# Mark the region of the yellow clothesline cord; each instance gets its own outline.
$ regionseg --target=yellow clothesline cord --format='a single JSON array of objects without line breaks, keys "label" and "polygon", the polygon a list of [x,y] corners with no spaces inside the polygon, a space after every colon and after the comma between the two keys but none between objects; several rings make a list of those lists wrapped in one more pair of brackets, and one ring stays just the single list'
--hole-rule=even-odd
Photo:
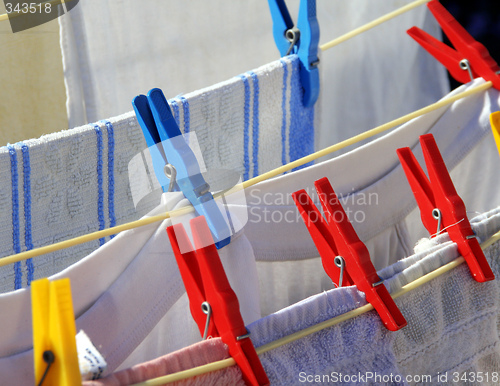
[{"label": "yellow clothesline cord", "polygon": [[444,99],[408,114],[372,129],[309,155],[253,178],[242,183],[244,189],[251,186],[281,174],[294,168],[298,167],[339,150],[381,133],[418,117],[429,113],[461,99],[480,92],[485,91],[492,87],[492,82],[488,81],[483,84]]},{"label": "yellow clothesline cord", "polygon": [[[257,354],[259,355],[300,339],[307,336],[338,324],[347,320],[352,319],[374,309],[370,303],[367,304],[351,311],[292,334],[256,348]],[[144,382],[134,384],[130,386],[153,386],[166,384],[190,378],[211,372],[227,368],[236,364],[233,358],[228,358],[223,360],[214,362],[194,368],[148,380]],[[451,270],[457,267],[466,260],[461,256],[456,259],[421,277],[405,285],[398,291],[392,295],[393,300],[421,286]],[[500,239],[500,231],[481,244],[481,249],[485,249]]]},{"label": "yellow clothesline cord", "polygon": [[[2,14],[0,16],[0,22],[7,20],[10,18],[16,17],[24,15],[30,15],[22,12],[13,12],[9,14],[8,13]],[[54,3],[58,3],[57,6],[60,3],[67,3],[73,0],[51,0],[44,2],[40,3],[36,3],[36,6],[41,6],[46,4],[50,4],[53,5]],[[23,3],[20,3],[21,8]],[[30,3],[25,3],[28,4]]]},{"label": "yellow clothesline cord", "polygon": [[[169,212],[158,216],[150,217],[98,231],[60,242],[5,257],[0,259],[0,267],[41,255],[89,242],[127,230],[133,229],[142,226],[161,221],[170,217]],[[321,151],[308,156],[244,182],[240,188],[244,189],[257,183],[273,177],[333,152],[339,150],[382,132],[432,110],[431,104],[428,111],[419,110],[411,114],[405,116],[381,126],[332,146]],[[418,0],[373,21],[320,47],[323,51],[358,34],[384,22],[428,1],[429,0]],[[8,14],[0,15],[0,21],[8,18]],[[52,0],[47,3],[52,3],[58,0]],[[478,89],[476,92],[483,91]],[[464,94],[462,97],[469,96]],[[452,103],[451,99],[448,103]]]},{"label": "yellow clothesline cord", "polygon": [[[415,1],[385,15],[384,15],[377,19],[353,30],[331,41],[319,46],[320,49],[324,51],[364,32],[381,24],[406,12],[430,1],[431,0],[417,0]],[[53,4],[57,2],[66,3],[73,0],[51,0],[40,4]],[[5,14],[0,15],[0,22],[2,21],[9,20],[9,14],[5,13]],[[22,12],[11,13],[10,17],[16,17],[23,14]]]},{"label": "yellow clothesline cord", "polygon": [[[492,87],[492,82],[488,81],[483,84],[444,99],[370,130],[309,155],[248,180],[233,187],[231,191],[225,193],[226,197],[233,192],[248,188],[258,183],[279,175],[283,173],[354,144],[388,130],[422,115],[429,113],[452,103],[458,100],[486,90]],[[162,221],[172,216],[187,213],[193,210],[192,206],[154,216],[145,218],[124,224],[91,233],[60,242],[5,257],[0,259],[0,267],[44,254],[75,246],[83,243],[92,241],[124,231]]]},{"label": "yellow clothesline cord", "polygon": [[402,14],[426,3],[431,0],[417,0],[382,16],[381,17],[351,31],[331,41],[326,43],[319,46],[320,49],[324,51],[329,49],[352,38],[373,28],[385,22]]}]

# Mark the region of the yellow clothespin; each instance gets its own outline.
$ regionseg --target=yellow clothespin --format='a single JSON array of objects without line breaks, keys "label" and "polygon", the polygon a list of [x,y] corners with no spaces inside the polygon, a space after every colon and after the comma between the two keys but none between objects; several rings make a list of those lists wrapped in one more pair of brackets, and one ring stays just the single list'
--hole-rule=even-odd
[{"label": "yellow clothespin", "polygon": [[82,385],[78,361],[76,343],[76,330],[71,293],[70,280],[66,278],[54,281],[46,279],[35,280],[31,284],[34,365],[35,377],[35,386],[67,386]]},{"label": "yellow clothespin", "polygon": [[499,152],[500,154],[500,111],[490,114],[490,121],[494,138]]}]

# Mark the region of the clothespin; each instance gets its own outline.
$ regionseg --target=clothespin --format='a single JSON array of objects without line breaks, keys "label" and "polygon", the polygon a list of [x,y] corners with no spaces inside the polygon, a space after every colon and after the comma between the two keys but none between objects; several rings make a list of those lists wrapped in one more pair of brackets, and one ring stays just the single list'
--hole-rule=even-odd
[{"label": "clothespin", "polygon": [[[160,89],[156,88],[149,91],[148,96],[140,95],[135,97],[132,103],[153,159],[155,173],[164,191],[170,190],[176,184],[193,206],[197,214],[206,218],[213,236],[216,241],[216,247],[221,248],[229,243],[231,232],[219,208],[214,200],[208,184],[201,173],[200,167],[194,153],[184,139],[176,123],[166,99]],[[166,165],[170,172],[175,171],[170,180],[166,176],[165,169]]]},{"label": "clothespin", "polygon": [[228,281],[205,219],[201,216],[191,220],[190,224],[196,250],[193,250],[185,230],[182,224],[176,224],[167,228],[167,232],[174,252],[190,303],[190,310],[203,338],[212,337],[221,337],[222,341],[228,345],[230,354],[242,371],[243,377],[247,385],[269,385],[269,381],[252,343],[240,313],[238,300]]},{"label": "clothespin", "polygon": [[318,55],[319,31],[319,25],[316,16],[316,0],[301,0],[300,3],[297,23],[295,26],[290,15],[284,0],[268,0],[273,22],[273,33],[275,42],[282,57],[293,53],[298,55],[300,62],[300,70],[301,80],[304,91],[304,95],[303,102],[305,107],[313,106],[317,99],[319,94],[319,73],[318,69],[319,59]]},{"label": "clothespin", "polygon": [[420,209],[422,222],[432,237],[437,235],[446,230],[451,240],[457,244],[459,252],[464,258],[468,265],[472,275],[476,281],[481,282],[493,280],[494,276],[468,220],[464,203],[457,193],[432,133],[420,136],[420,141],[429,177],[428,179],[409,147],[398,149],[397,153],[418,205]]},{"label": "clothespin", "polygon": [[42,386],[68,386],[81,385],[81,378],[77,354],[76,337],[76,329],[71,295],[70,280],[67,278],[49,282],[48,278],[31,282],[32,319],[33,327],[33,346],[35,381],[35,385]]},{"label": "clothespin", "polygon": [[388,330],[395,331],[405,327],[407,323],[388,291],[379,277],[371,261],[367,248],[357,235],[326,176],[314,183],[319,196],[327,220],[325,220],[304,189],[291,194],[321,256],[323,267],[333,282],[339,286],[346,285],[355,285],[361,291],[365,293],[367,301],[371,303],[380,316],[383,323]]},{"label": "clothespin", "polygon": [[493,135],[499,152],[500,154],[500,111],[490,114],[490,122],[492,129]]},{"label": "clothespin", "polygon": [[445,34],[456,49],[450,47],[417,27],[413,27],[406,32],[441,63],[445,66],[453,77],[458,81],[462,83],[466,83],[479,76],[493,83],[493,87],[500,91],[500,79],[499,72],[500,68],[491,56],[485,46],[475,40],[453,17],[437,0],[433,0],[428,3],[428,7],[436,19]]}]

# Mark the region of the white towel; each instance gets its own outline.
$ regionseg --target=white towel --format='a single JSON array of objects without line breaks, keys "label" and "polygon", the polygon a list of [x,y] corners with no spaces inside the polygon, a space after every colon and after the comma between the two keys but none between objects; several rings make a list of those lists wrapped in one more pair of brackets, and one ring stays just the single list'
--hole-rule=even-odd
[{"label": "white towel", "polygon": [[[155,175],[142,174],[138,177],[131,160],[139,158],[146,148],[145,140],[133,112],[107,120],[0,148],[0,177],[4,183],[0,188],[0,257],[42,246],[137,219],[159,203],[160,188],[138,201],[134,194],[136,184],[156,179]],[[314,149],[314,108],[304,108],[300,102],[300,92],[289,92],[298,88],[299,78],[298,57],[289,56],[219,84],[169,101],[175,117],[183,133],[195,133],[207,171],[214,172],[222,169],[238,173],[246,180],[290,161],[312,153]],[[106,238],[40,257],[36,261],[0,268],[0,293],[27,285],[33,278],[47,277],[69,266],[104,243]]]},{"label": "white towel", "polygon": [[[80,1],[72,11],[60,18],[62,47],[69,119],[69,126],[74,127],[130,111],[132,97],[155,87],[162,88],[168,98],[216,83],[279,58],[279,54],[273,39],[271,15],[266,1],[243,2],[223,0],[181,2],[154,0],[143,1],[140,5],[130,1],[108,3],[97,0]],[[320,64],[321,78],[322,117],[316,126],[316,148],[322,148],[433,102],[445,94],[449,88],[445,69],[406,34],[406,30],[415,25],[440,38],[439,27],[424,5],[323,53]],[[391,2],[384,0],[352,0],[344,2],[317,1],[317,15],[320,27],[320,42],[324,43],[410,2],[406,0]],[[287,1],[293,21],[297,21],[299,0]]]},{"label": "white towel", "polygon": [[[334,159],[257,185],[247,191],[248,221],[241,235],[220,251],[226,261],[229,279],[240,298],[243,316],[247,321],[258,315],[268,315],[299,301],[333,287],[323,269],[316,249],[295,207],[288,197],[294,190],[305,188],[312,193],[314,179],[327,176],[338,193],[344,195],[346,212],[354,214],[353,224],[362,240],[367,244],[374,264],[388,280],[388,285],[392,291],[405,283],[390,279],[407,270],[407,261],[397,262],[412,253],[413,242],[425,234],[415,202],[395,153],[396,147],[407,145],[414,147],[421,132],[432,132],[441,148],[444,160],[450,169],[457,189],[470,211],[483,211],[484,205],[500,206],[499,179],[482,179],[480,193],[474,188],[479,169],[487,175],[496,173],[498,152],[490,133],[488,118],[491,111],[499,108],[499,92],[491,90],[454,103],[449,107],[415,120],[374,142]],[[78,327],[85,331],[107,359],[111,371],[151,359],[196,341],[200,337],[195,326],[179,325],[179,320],[191,320],[182,283],[176,271],[176,263],[169,251],[164,222],[121,234],[90,255],[57,275],[71,277]],[[26,373],[9,371],[30,367],[29,349],[31,340],[28,289],[0,295],[0,324],[8,329],[0,338],[0,376],[6,381]],[[492,233],[499,223],[494,222],[483,230],[476,228],[477,232]],[[14,268],[10,266],[2,270],[6,281],[13,276]],[[424,268],[432,269],[433,265],[417,265],[416,275],[425,274]],[[34,259],[35,277],[38,273],[37,261],[45,261],[41,257]],[[377,194],[371,203],[359,199],[371,197],[371,193]],[[156,213],[169,209],[162,205]],[[498,219],[498,213],[491,213],[490,217]],[[357,216],[358,212],[365,216],[363,221]],[[465,89],[483,82],[478,80]],[[483,216],[478,224],[487,223]],[[112,331],[102,327],[113,325]],[[12,384],[28,383],[12,380]]]},{"label": "white towel", "polygon": [[[500,295],[498,280],[486,283],[478,283],[474,281],[467,266],[464,264],[401,297],[396,302],[408,322],[407,326],[397,332],[388,331],[382,324],[379,315],[373,310],[259,355],[261,362],[272,385],[309,384],[325,384],[372,385],[449,384],[477,380],[479,384],[498,384],[500,361],[500,349],[496,319],[500,312],[498,302]],[[254,345],[261,346],[345,313],[367,303],[363,295],[353,287],[344,287],[316,295],[254,322],[249,327]],[[118,379],[138,382],[164,375],[178,364],[184,364],[181,370],[223,359],[228,347],[217,338],[195,344],[150,362],[135,365],[124,373],[115,374],[94,384],[111,384]],[[451,243],[446,233],[435,238],[435,246],[391,265],[378,273],[385,279],[384,283],[395,292],[406,284],[455,259],[459,255],[456,245]],[[213,372],[184,380],[181,384],[227,384],[227,377],[232,375],[231,385],[242,381],[240,368],[234,366],[222,371]],[[483,241],[500,228],[500,207],[475,218],[472,222],[476,235]],[[485,251],[496,275],[500,274],[500,244],[498,240]],[[215,352],[223,354],[210,357]]]},{"label": "white towel", "polygon": [[[500,345],[497,323],[500,295],[498,280],[478,284],[472,277],[466,263],[397,299],[396,304],[408,322],[407,326],[396,332],[387,331],[374,310],[262,354],[260,358],[271,384],[282,385],[296,384],[385,385],[443,384],[464,383],[464,378],[475,384],[498,384],[500,365]],[[258,347],[339,315],[366,304],[365,296],[354,287],[344,287],[316,295],[248,325],[254,345]],[[447,233],[438,237],[438,247],[404,259],[379,273],[393,293],[406,284],[459,257],[456,244],[450,242]],[[473,229],[482,242],[500,229],[500,210],[497,208],[473,220]],[[496,276],[500,275],[500,243],[496,242],[486,250],[486,256]],[[478,381],[480,375],[484,381]]]}]

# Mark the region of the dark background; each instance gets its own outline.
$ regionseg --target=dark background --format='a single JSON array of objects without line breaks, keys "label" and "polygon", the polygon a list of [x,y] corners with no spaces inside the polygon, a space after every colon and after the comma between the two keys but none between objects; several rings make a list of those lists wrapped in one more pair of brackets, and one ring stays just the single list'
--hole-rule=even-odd
[{"label": "dark background", "polygon": [[[488,50],[490,54],[497,63],[500,63],[500,0],[465,0],[461,1],[457,0],[441,0],[440,2],[474,38],[485,46]],[[460,84],[451,78],[450,82],[452,90]],[[443,33],[443,41],[450,44],[445,35]]]}]

